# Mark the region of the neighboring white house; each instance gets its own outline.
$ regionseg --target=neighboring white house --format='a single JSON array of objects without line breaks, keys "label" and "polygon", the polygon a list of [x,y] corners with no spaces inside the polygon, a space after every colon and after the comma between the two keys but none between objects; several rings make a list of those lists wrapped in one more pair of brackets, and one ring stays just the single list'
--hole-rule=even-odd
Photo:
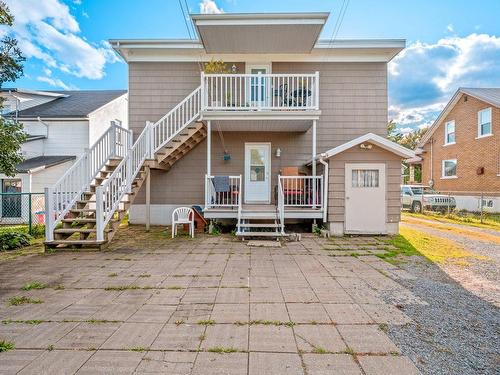
[{"label": "neighboring white house", "polygon": [[[128,95],[126,90],[57,91],[38,91],[19,89],[1,89],[0,94],[4,99],[2,116],[13,118],[22,123],[28,136],[27,141],[22,145],[21,152],[26,160],[17,166],[18,174],[12,178],[0,173],[1,192],[43,193],[45,187],[52,186],[84,151],[95,143],[98,138],[106,131],[113,122],[128,129]],[[8,203],[10,211],[14,211],[14,216],[21,212],[21,207],[12,210],[13,204],[18,207],[22,204],[3,199],[0,208],[0,222],[5,221],[4,210],[4,205]]]}]

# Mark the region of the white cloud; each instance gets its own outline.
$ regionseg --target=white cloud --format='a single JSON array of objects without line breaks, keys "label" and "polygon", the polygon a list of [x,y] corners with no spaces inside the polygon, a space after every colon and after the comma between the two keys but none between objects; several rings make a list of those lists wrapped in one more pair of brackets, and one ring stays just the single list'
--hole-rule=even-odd
[{"label": "white cloud", "polygon": [[389,64],[389,93],[390,101],[389,116],[397,122],[400,127],[411,127],[415,128],[432,123],[444,106],[459,87],[500,87],[500,37],[492,35],[474,33],[464,37],[450,36],[439,40],[435,43],[428,43],[416,42],[411,44]]},{"label": "white cloud", "polygon": [[204,0],[199,4],[200,8],[200,12],[204,14],[217,14],[222,13],[225,11],[223,9],[218,7],[218,6],[214,0]]},{"label": "white cloud", "polygon": [[62,80],[55,78],[46,77],[42,76],[38,76],[40,77],[36,77],[37,81],[47,83],[52,86],[57,88],[61,88],[64,90],[77,90],[77,87],[70,85],[65,84]]},{"label": "white cloud", "polygon": [[454,28],[453,24],[448,24],[447,27],[447,31],[450,32],[454,32]]},{"label": "white cloud", "polygon": [[113,63],[119,60],[107,43],[94,44],[87,42],[80,34],[80,27],[75,17],[71,15],[69,7],[59,0],[6,0],[6,1],[16,19],[12,30],[19,42],[20,47],[26,57],[39,59],[52,69],[57,69],[80,78],[95,79],[102,79],[105,74],[104,70],[107,63]]}]

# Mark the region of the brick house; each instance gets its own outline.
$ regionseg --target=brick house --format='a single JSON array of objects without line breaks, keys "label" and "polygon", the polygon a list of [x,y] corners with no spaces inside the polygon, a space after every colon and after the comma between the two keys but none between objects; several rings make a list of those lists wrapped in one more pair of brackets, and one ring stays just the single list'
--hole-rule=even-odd
[{"label": "brick house", "polygon": [[458,209],[463,209],[474,211],[480,209],[480,198],[482,192],[485,198],[482,205],[492,211],[500,211],[500,88],[459,88],[433,124],[424,135],[417,148],[417,157],[410,162],[422,165],[422,183],[431,185],[437,190],[443,192],[451,192],[456,196]]}]

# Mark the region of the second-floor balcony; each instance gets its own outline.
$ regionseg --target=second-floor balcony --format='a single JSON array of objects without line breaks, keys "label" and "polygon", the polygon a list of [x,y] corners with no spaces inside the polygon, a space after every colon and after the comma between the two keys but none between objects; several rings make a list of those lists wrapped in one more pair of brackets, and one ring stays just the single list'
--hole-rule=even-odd
[{"label": "second-floor balcony", "polygon": [[205,114],[224,113],[234,115],[256,113],[282,115],[319,114],[319,72],[308,74],[208,74],[202,73],[202,110]]}]

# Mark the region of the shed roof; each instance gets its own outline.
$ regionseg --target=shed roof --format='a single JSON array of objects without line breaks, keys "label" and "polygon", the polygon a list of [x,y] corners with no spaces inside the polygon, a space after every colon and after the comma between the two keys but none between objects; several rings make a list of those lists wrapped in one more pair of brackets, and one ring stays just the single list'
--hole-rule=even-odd
[{"label": "shed roof", "polygon": [[368,133],[343,144],[331,149],[326,152],[326,159],[331,157],[363,143],[368,142],[376,145],[401,157],[406,159],[415,157],[414,151],[400,145],[387,139],[373,133]]},{"label": "shed roof", "polygon": [[40,168],[47,168],[69,161],[76,159],[76,156],[61,155],[63,156],[40,156],[28,159],[17,165],[16,169],[20,173],[26,173],[34,170]]}]

